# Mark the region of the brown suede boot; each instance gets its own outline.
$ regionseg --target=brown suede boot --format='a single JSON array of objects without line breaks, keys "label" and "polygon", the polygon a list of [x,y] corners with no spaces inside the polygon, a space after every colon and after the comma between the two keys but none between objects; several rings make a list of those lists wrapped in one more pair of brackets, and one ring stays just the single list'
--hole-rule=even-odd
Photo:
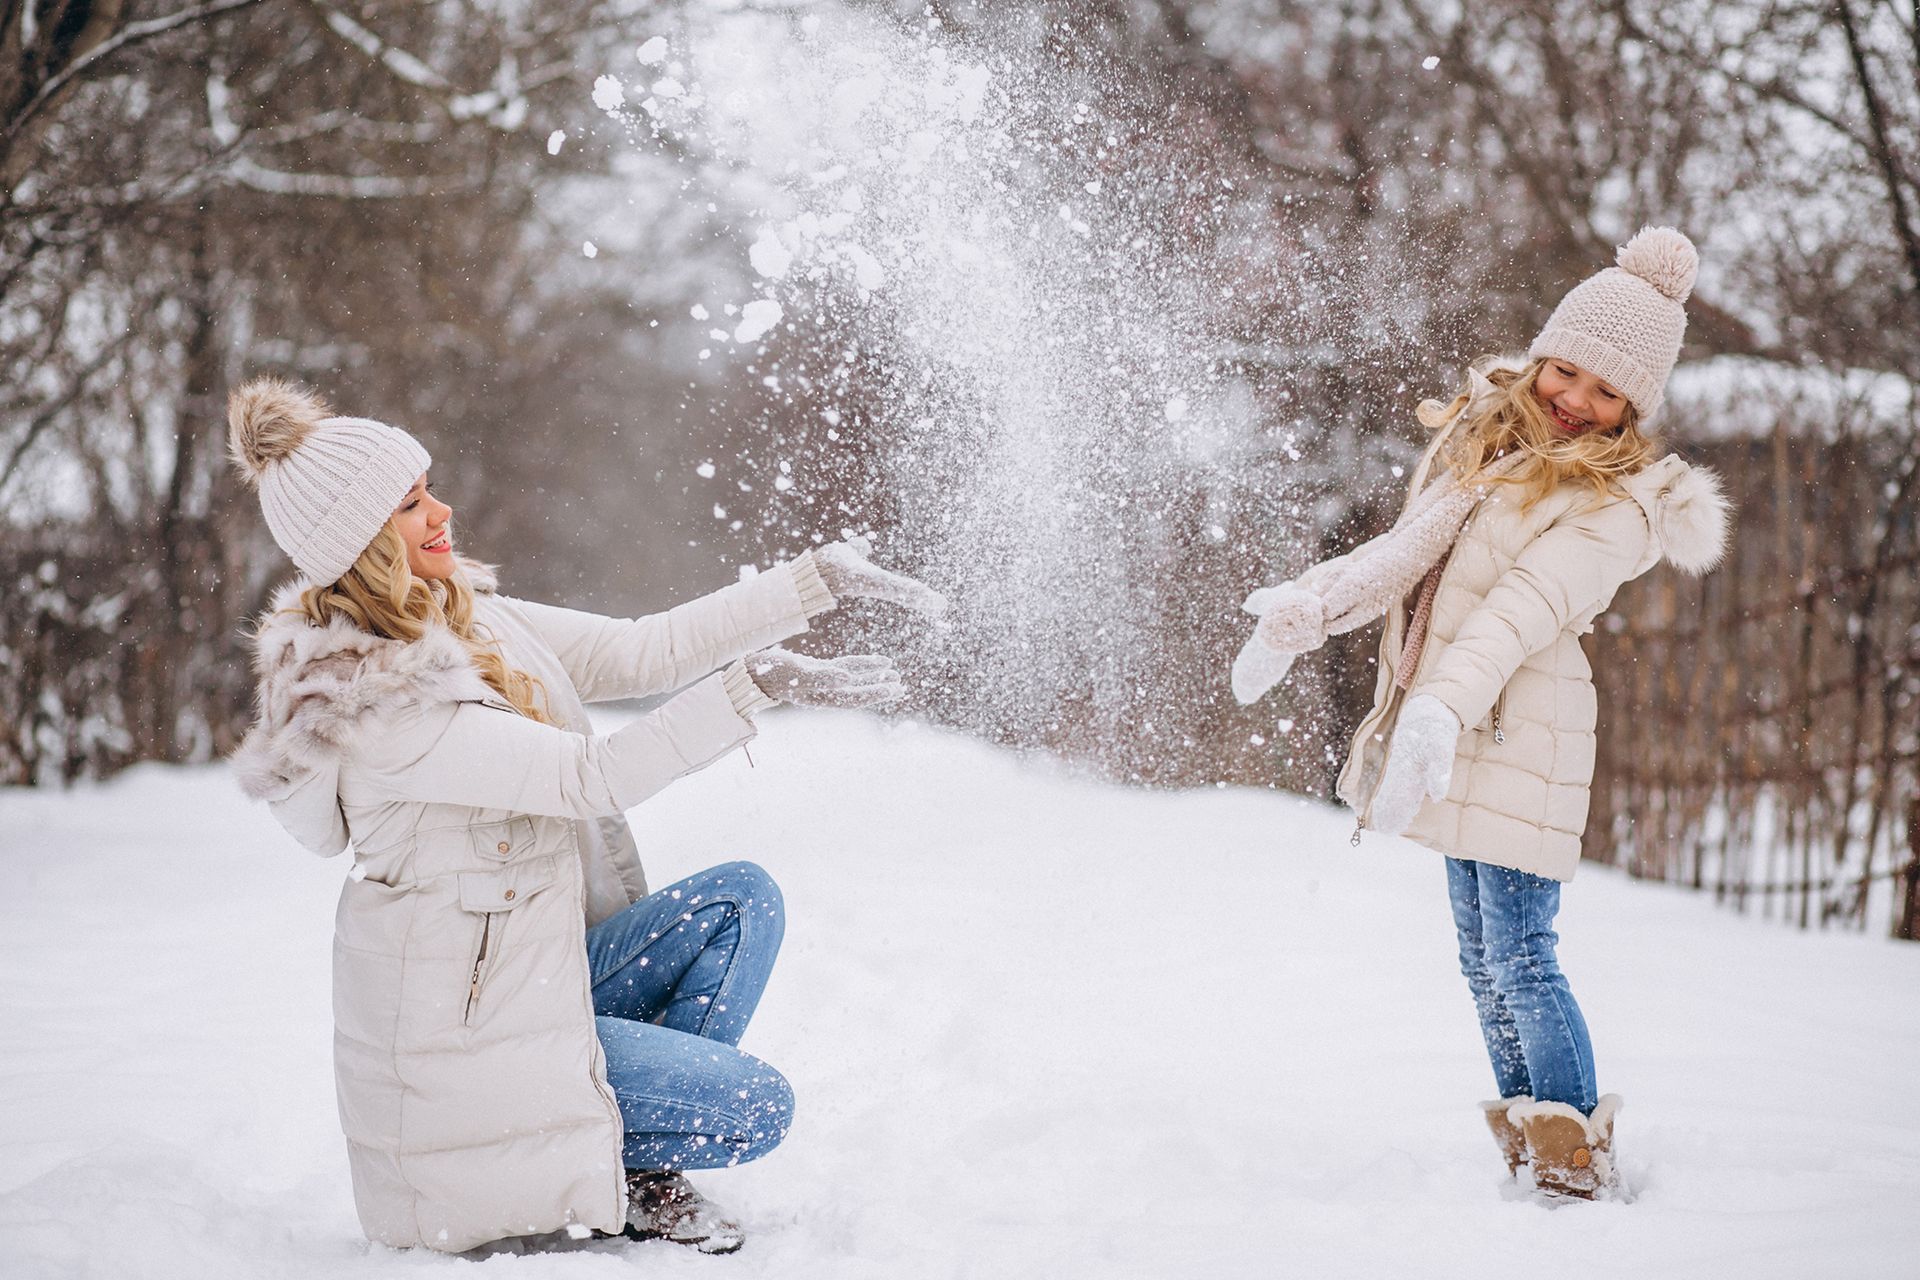
[{"label": "brown suede boot", "polygon": [[1525,1094],[1481,1103],[1485,1118],[1507,1164],[1509,1175],[1514,1175],[1520,1165],[1526,1163],[1528,1158],[1526,1138],[1521,1128],[1508,1117],[1509,1109],[1517,1104],[1530,1103],[1534,1100]]},{"label": "brown suede boot", "polygon": [[661,1171],[628,1171],[627,1178],[629,1200],[625,1235],[636,1240],[665,1239],[712,1255],[738,1251],[745,1241],[742,1228],[704,1197],[681,1173]]},{"label": "brown suede boot", "polygon": [[1604,1095],[1589,1117],[1567,1104],[1552,1102],[1519,1103],[1508,1114],[1524,1133],[1536,1188],[1551,1196],[1590,1199],[1617,1186],[1612,1147],[1614,1118],[1621,1104],[1617,1095]]}]

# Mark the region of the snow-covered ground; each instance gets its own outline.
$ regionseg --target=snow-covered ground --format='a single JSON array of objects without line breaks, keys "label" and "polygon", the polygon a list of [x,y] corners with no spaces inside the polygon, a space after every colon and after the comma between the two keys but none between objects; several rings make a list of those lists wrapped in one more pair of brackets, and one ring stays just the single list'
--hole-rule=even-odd
[{"label": "snow-covered ground", "polygon": [[[633,815],[656,884],[727,857],[753,856],[782,881],[791,907],[787,949],[746,1045],[791,1076],[801,1107],[788,1143],[763,1162],[701,1179],[753,1232],[747,1251],[728,1260],[618,1241],[567,1254],[487,1259],[488,1275],[844,1278],[1357,1276],[1907,1277],[1920,1265],[1920,946],[1791,931],[1595,871],[1572,886],[1562,918],[1563,956],[1597,1035],[1603,1086],[1625,1096],[1619,1143],[1636,1202],[1546,1208],[1507,1189],[1474,1104],[1490,1087],[1466,992],[1455,972],[1439,861],[1413,846],[1373,837],[1357,852],[1334,809],[1272,793],[1128,793],[925,728],[779,712],[753,750],[680,785]],[[0,792],[0,1274],[10,1278],[464,1274],[468,1261],[368,1246],[356,1228],[330,1082],[327,960],[333,898],[346,865],[302,854],[215,769],[146,768],[74,794]]]}]

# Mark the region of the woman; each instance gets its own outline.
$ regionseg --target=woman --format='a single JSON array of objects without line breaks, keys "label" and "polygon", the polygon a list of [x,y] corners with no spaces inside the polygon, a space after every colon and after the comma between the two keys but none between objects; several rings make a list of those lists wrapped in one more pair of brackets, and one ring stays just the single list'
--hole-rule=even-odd
[{"label": "woman", "polygon": [[1580,642],[1621,586],[1664,558],[1687,573],[1705,573],[1722,557],[1729,514],[1714,475],[1662,452],[1647,431],[1678,355],[1697,258],[1689,240],[1670,228],[1647,228],[1621,250],[1617,264],[1582,282],[1560,302],[1523,362],[1470,373],[1469,386],[1449,404],[1423,403],[1420,420],[1439,433],[1415,472],[1403,516],[1388,533],[1281,586],[1254,593],[1245,606],[1261,619],[1233,669],[1236,694],[1249,703],[1281,680],[1295,656],[1385,613],[1374,704],[1357,731],[1337,788],[1364,828],[1400,835],[1443,853],[1460,957],[1502,1097],[1483,1106],[1511,1173],[1529,1163],[1536,1186],[1551,1194],[1588,1198],[1613,1183],[1612,1132],[1618,1097],[1598,1095],[1589,1030],[1554,954],[1561,885],[1575,874],[1588,812],[1598,710],[1591,669]]},{"label": "woman", "polygon": [[[230,400],[231,454],[258,492],[270,530],[303,575],[279,592],[256,634],[260,718],[234,758],[240,783],[316,854],[356,853],[337,911],[334,953],[335,1075],[359,1218],[371,1240],[459,1252],[498,1239],[564,1230],[664,1237],[716,1253],[739,1247],[741,1233],[700,1197],[680,1172],[757,1159],[785,1136],[793,1100],[778,1072],[734,1048],[754,1010],[782,936],[781,896],[759,867],[732,862],[650,895],[623,811],[751,739],[754,713],[781,701],[863,707],[899,696],[900,679],[886,658],[809,659],[771,647],[847,597],[878,597],[936,613],[945,603],[929,588],[866,563],[863,545],[833,544],[668,613],[627,621],[506,598],[488,569],[455,554],[448,506],[431,493],[428,452],[408,433],[372,420],[334,416],[315,395],[263,378],[241,387]],[[660,707],[601,737],[583,704],[679,691]]]}]

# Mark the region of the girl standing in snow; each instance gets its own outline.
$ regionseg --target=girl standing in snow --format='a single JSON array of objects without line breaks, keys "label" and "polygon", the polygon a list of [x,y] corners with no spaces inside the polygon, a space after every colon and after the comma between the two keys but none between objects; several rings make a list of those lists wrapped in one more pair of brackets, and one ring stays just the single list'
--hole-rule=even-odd
[{"label": "girl standing in snow", "polygon": [[1678,355],[1698,259],[1690,240],[1671,228],[1646,228],[1605,269],[1568,292],[1520,362],[1469,371],[1469,386],[1450,403],[1424,402],[1419,418],[1437,434],[1414,474],[1403,514],[1389,532],[1282,585],[1253,593],[1244,606],[1261,620],[1233,667],[1235,695],[1249,704],[1283,678],[1295,656],[1386,614],[1373,707],[1356,732],[1337,792],[1358,813],[1359,828],[1406,836],[1442,853],[1465,973],[1502,1098],[1482,1105],[1511,1173],[1527,1162],[1538,1188],[1585,1199],[1614,1184],[1612,1138],[1617,1096],[1598,1096],[1588,1029],[1554,955],[1560,888],[1578,865],[1595,757],[1596,693],[1581,640],[1621,587],[1664,558],[1687,573],[1705,573],[1722,557],[1729,514],[1715,475],[1662,452],[1647,431]]},{"label": "girl standing in snow", "polygon": [[[487,567],[453,554],[449,508],[430,492],[427,451],[408,433],[375,421],[334,416],[314,395],[262,378],[237,390],[229,404],[233,459],[258,490],[271,533],[304,574],[279,592],[256,634],[260,719],[234,757],[237,777],[310,850],[330,857],[352,844],[356,863],[338,904],[334,950],[335,1073],[357,1209],[369,1239],[452,1251],[564,1229],[662,1237],[715,1253],[740,1247],[741,1235],[680,1173],[756,1160],[786,1135],[793,1096],[776,1070],[736,1049],[783,938],[781,894],[757,865],[729,862],[650,895],[624,811],[752,738],[754,714],[778,701],[864,707],[902,693],[889,660],[865,656],[820,661],[769,647],[849,597],[878,597],[936,613],[945,603],[931,589],[868,564],[862,546],[836,543],[664,614],[627,621],[506,598]],[[662,707],[597,737],[583,704],[678,691]]]}]

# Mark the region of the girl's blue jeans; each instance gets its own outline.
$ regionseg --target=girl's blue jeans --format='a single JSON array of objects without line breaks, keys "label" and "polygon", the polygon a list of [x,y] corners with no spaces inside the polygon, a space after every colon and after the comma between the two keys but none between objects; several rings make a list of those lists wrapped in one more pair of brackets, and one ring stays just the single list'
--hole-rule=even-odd
[{"label": "girl's blue jeans", "polygon": [[624,1163],[629,1170],[702,1169],[736,1164],[762,1157],[785,1137],[790,1124],[794,1099],[788,1082],[770,1066],[735,1048],[757,1006],[783,937],[785,911],[779,889],[765,871],[752,863],[732,862],[688,877],[588,929],[586,940],[597,1029],[624,1124]]},{"label": "girl's blue jeans", "polygon": [[1586,1024],[1554,954],[1558,938],[1552,927],[1559,906],[1560,882],[1487,863],[1448,858],[1446,864],[1450,899],[1460,947],[1460,965],[1473,996],[1501,1097],[1523,1096],[1569,1104],[1587,1115],[1597,1103],[1597,1089],[1592,1049]]}]

